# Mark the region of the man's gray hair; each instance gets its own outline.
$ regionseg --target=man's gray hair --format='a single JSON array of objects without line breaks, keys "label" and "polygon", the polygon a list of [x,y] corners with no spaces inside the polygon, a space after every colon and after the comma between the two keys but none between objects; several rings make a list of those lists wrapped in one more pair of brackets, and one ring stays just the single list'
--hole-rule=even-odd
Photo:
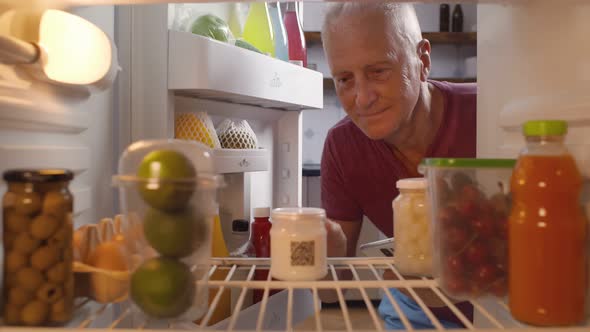
[{"label": "man's gray hair", "polygon": [[328,33],[335,32],[334,21],[342,16],[359,16],[376,13],[385,15],[390,25],[391,31],[385,31],[393,34],[410,43],[410,45],[416,45],[422,38],[419,24],[416,13],[412,4],[406,3],[397,3],[368,1],[364,2],[341,2],[328,4],[322,30],[322,36],[325,37]]}]

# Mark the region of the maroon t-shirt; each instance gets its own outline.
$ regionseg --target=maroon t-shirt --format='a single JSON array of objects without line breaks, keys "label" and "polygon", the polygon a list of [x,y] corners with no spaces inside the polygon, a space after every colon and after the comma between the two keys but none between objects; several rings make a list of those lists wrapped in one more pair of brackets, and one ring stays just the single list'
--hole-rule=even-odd
[{"label": "maroon t-shirt", "polygon": [[[321,195],[322,205],[330,219],[345,221],[361,221],[364,214],[368,217],[380,231],[389,237],[393,237],[393,221],[392,200],[399,194],[395,183],[400,179],[416,176],[416,170],[409,170],[393,154],[392,147],[382,140],[373,140],[367,137],[347,116],[330,129],[325,142],[321,164]],[[426,153],[426,157],[476,157],[476,84],[457,84],[445,82],[429,81],[442,92],[444,100],[444,109],[442,122],[433,142]]]},{"label": "maroon t-shirt", "polygon": [[[393,219],[392,200],[399,194],[396,185],[397,180],[414,176],[417,170],[409,170],[393,154],[392,148],[382,140],[371,140],[347,117],[335,125],[329,132],[325,141],[321,164],[321,199],[328,218],[343,221],[361,221],[364,214],[388,237],[393,237]],[[442,92],[444,100],[443,120],[432,144],[428,149],[425,157],[476,157],[476,84],[456,84],[445,82],[430,81]],[[448,307],[430,308],[438,318],[463,325]],[[473,307],[468,301],[455,304],[469,320],[473,321]]]}]

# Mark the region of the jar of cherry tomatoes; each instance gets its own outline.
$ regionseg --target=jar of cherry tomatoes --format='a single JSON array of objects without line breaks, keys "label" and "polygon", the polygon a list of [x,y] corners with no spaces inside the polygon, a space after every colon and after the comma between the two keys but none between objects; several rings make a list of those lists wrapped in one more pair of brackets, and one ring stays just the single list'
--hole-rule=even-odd
[{"label": "jar of cherry tomatoes", "polygon": [[507,291],[507,221],[510,210],[509,184],[515,160],[509,159],[469,159],[459,158],[447,159],[435,158],[425,160],[424,167],[431,196],[431,208],[434,231],[433,235],[435,275],[439,278],[441,288],[450,296],[458,300],[465,300],[487,295],[505,296]]}]

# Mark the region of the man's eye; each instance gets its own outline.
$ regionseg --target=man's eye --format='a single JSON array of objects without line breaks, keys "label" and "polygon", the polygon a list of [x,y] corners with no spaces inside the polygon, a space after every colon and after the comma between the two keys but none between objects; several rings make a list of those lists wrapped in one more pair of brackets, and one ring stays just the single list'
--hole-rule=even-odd
[{"label": "man's eye", "polygon": [[384,68],[380,69],[376,69],[371,72],[371,76],[377,79],[385,79],[390,76],[389,75],[391,71],[389,69]]},{"label": "man's eye", "polygon": [[350,83],[353,80],[349,77],[339,77],[341,78],[337,78],[336,81],[337,86],[344,86]]}]

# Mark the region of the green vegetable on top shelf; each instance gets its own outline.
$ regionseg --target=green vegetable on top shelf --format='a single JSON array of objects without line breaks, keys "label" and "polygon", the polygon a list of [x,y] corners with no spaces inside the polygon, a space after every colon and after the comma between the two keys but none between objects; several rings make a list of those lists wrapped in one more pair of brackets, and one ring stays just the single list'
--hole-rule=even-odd
[{"label": "green vegetable on top shelf", "polygon": [[242,39],[237,39],[235,42],[235,46],[236,46],[256,52],[262,54],[262,52],[257,48],[253,45],[246,41]]},{"label": "green vegetable on top shelf", "polygon": [[194,21],[191,27],[191,32],[195,34],[204,36],[212,38],[219,41],[226,42],[234,38],[228,25],[225,21],[220,18],[216,16],[211,14],[207,14],[199,17]]}]

